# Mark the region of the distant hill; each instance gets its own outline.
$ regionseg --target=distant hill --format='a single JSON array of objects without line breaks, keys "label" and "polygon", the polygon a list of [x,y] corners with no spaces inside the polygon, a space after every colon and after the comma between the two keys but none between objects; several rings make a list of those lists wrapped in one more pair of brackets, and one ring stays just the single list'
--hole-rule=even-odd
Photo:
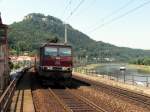
[{"label": "distant hill", "polygon": [[[13,51],[30,51],[31,53],[35,53],[37,48],[41,43],[45,43],[48,39],[58,37],[61,43],[62,42],[64,41],[64,26],[63,22],[59,19],[52,16],[46,16],[42,14],[37,13],[33,13],[26,16],[25,16],[23,20],[19,22],[14,22],[14,23],[10,25],[10,29],[8,37],[9,37],[9,41],[10,47]],[[92,39],[85,34],[73,28],[69,25],[67,25],[68,29],[68,39],[69,43],[73,46],[75,53],[73,53],[77,56],[82,57],[87,57],[91,59],[96,58],[106,58],[114,60],[123,61],[127,61],[131,59],[150,56],[150,51],[142,50],[138,49],[134,49],[122,47],[118,47],[110,44],[99,41],[96,41]]]}]

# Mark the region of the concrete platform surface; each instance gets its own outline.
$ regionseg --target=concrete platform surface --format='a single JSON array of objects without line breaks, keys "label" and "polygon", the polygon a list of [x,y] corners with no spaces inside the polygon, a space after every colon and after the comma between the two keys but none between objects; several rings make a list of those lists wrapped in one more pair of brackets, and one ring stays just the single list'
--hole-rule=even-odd
[{"label": "concrete platform surface", "polygon": [[24,74],[23,78],[21,79],[19,84],[16,89],[15,93],[13,97],[10,109],[10,112],[35,112],[34,106],[33,103],[32,95],[31,90],[31,77],[29,72],[25,73],[27,74]]}]

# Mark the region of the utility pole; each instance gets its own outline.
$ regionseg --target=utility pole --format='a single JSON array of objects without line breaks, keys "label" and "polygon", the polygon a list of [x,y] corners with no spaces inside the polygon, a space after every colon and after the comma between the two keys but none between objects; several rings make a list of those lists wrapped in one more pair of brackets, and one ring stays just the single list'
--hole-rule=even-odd
[{"label": "utility pole", "polygon": [[67,44],[67,26],[65,22],[65,36],[64,34],[65,38],[65,44]]}]

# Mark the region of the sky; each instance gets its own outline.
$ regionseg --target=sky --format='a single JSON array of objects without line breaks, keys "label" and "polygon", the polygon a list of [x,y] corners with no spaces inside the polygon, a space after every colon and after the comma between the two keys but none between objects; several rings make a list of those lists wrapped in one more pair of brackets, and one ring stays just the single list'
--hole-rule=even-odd
[{"label": "sky", "polygon": [[8,24],[8,25],[22,20],[27,14],[32,13],[42,13],[46,15],[49,15],[54,16],[64,21],[64,22],[69,24],[74,28],[84,33],[89,36],[93,39],[97,41],[102,41],[104,42],[113,44],[117,46],[123,47],[127,47],[145,49],[150,50],[150,0],[0,0],[0,10],[3,21],[3,23]]}]

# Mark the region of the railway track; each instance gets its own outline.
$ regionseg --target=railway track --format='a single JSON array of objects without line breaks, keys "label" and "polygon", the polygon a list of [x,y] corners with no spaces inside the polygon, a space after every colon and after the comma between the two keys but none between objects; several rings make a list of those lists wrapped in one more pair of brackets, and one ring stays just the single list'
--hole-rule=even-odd
[{"label": "railway track", "polygon": [[123,89],[118,87],[114,87],[109,85],[104,84],[100,82],[93,81],[89,79],[84,79],[80,77],[76,76],[73,76],[75,79],[86,82],[92,85],[90,86],[96,90],[101,91],[103,90],[108,91],[108,95],[110,92],[111,96],[113,94],[115,96],[123,97],[128,98],[128,99],[133,101],[143,106],[144,107],[148,108],[149,110],[150,108],[150,97],[142,94],[137,93]]},{"label": "railway track", "polygon": [[69,112],[107,112],[107,111],[94,104],[94,103],[83,97],[74,93],[73,93],[68,89],[51,89],[49,88],[50,93],[52,93],[57,100],[58,101],[59,101],[62,106]]},{"label": "railway track", "polygon": [[34,81],[33,85],[32,90],[33,99],[36,112],[108,112],[106,111],[95,104],[82,96],[81,96],[78,94],[73,93],[70,88],[62,86],[52,87],[54,86],[49,86],[43,85],[45,86],[40,85],[38,81],[34,78],[33,81]]},{"label": "railway track", "polygon": [[[145,99],[140,96],[137,96],[127,91],[127,93],[126,94],[124,89],[124,91],[121,91],[121,89],[110,86],[89,80],[80,78],[81,77],[74,77],[73,83],[70,87],[70,85],[60,86],[54,87],[55,85],[54,86],[50,86],[44,85],[45,86],[40,85],[38,81],[35,81],[34,84],[36,87],[37,88],[34,87],[32,92],[33,96],[34,103],[36,110],[36,112],[52,112],[50,111],[57,112],[103,112],[111,112],[114,110],[116,111],[114,112],[119,112],[119,110],[118,109],[122,110],[120,112],[123,112],[124,110],[122,105],[118,106],[113,107],[112,103],[110,104],[106,102],[105,104],[97,99],[96,98],[95,96],[91,96],[92,98],[91,100],[90,95],[93,95],[88,93],[91,89],[94,95],[100,93],[97,91],[103,91],[106,93],[108,93],[108,95],[113,96],[122,100],[127,99],[127,102],[130,98],[132,101],[128,103],[132,105],[135,101],[138,102],[138,103],[141,108],[143,107],[149,108],[149,103],[148,103],[149,99]],[[144,110],[141,112],[150,112],[148,111],[144,111]],[[84,88],[89,88],[88,91]],[[125,112],[128,112],[127,107]],[[95,94],[93,90],[97,90],[95,92]],[[143,104],[143,106],[141,107],[141,104]],[[131,107],[133,106],[129,107],[132,111]],[[146,101],[147,104],[145,104],[145,101]],[[136,106],[138,107],[137,104],[136,102]],[[78,87],[82,86],[81,87],[81,88]],[[132,107],[135,108],[135,106]],[[137,111],[140,112],[142,111]]]}]

